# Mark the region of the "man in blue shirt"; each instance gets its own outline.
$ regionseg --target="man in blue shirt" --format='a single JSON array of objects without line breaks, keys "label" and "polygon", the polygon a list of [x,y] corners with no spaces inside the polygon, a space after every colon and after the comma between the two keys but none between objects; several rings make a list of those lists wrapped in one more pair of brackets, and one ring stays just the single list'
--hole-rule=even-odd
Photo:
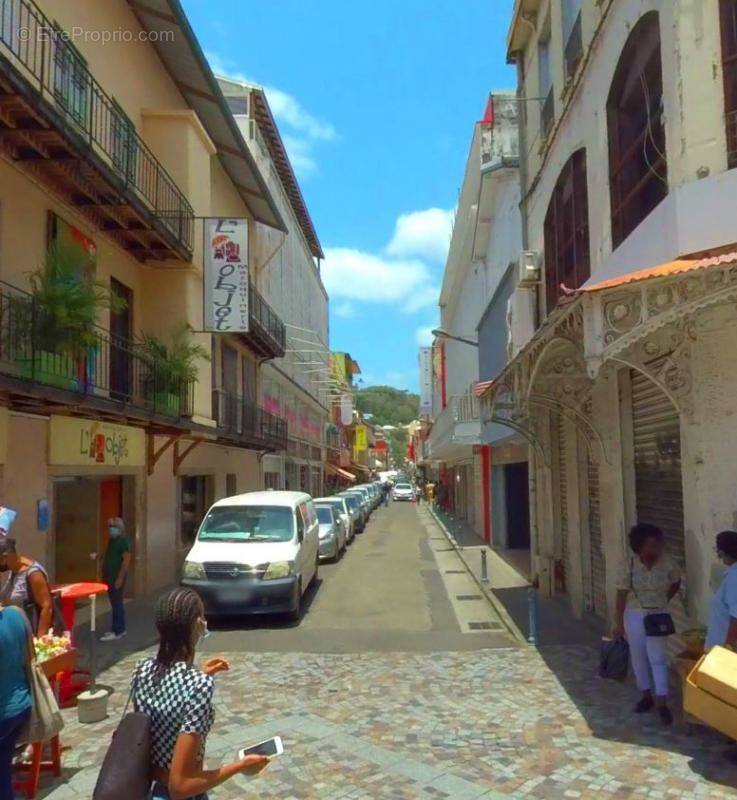
[{"label": "man in blue shirt", "polygon": [[13,800],[12,783],[12,760],[15,746],[22,729],[29,718],[31,707],[31,697],[26,675],[26,669],[30,656],[30,642],[29,631],[24,614],[19,608],[0,605],[0,800]]},{"label": "man in blue shirt", "polygon": [[732,647],[737,644],[737,531],[721,531],[716,538],[716,548],[718,556],[727,568],[725,576],[711,603],[706,641],[706,650],[716,646]]}]

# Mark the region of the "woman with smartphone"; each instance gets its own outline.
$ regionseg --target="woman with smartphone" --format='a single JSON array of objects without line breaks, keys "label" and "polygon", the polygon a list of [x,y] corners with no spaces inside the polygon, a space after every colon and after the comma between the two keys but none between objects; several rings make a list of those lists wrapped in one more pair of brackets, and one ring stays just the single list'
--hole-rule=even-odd
[{"label": "woman with smartphone", "polygon": [[159,601],[156,616],[156,625],[160,638],[158,654],[138,664],[132,680],[132,698],[135,710],[146,714],[151,720],[151,763],[154,782],[151,800],[207,800],[207,792],[237,774],[257,774],[270,762],[268,756],[250,754],[220,768],[208,770],[203,767],[206,740],[214,721],[214,675],[229,668],[227,661],[217,658],[206,661],[200,670],[193,665],[197,643],[208,634],[202,601],[193,590],[177,587]]}]

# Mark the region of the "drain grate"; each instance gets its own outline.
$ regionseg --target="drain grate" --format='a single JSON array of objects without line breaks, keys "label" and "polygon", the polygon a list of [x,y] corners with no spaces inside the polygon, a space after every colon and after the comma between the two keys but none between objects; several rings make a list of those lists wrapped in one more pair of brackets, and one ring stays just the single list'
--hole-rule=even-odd
[{"label": "drain grate", "polygon": [[468,601],[479,600],[483,599],[481,595],[456,595],[456,599],[460,601]]},{"label": "drain grate", "polygon": [[466,574],[466,570],[454,569],[448,569],[450,570],[445,570],[445,574]]},{"label": "drain grate", "polygon": [[501,623],[483,622],[469,622],[468,626],[470,630],[501,630],[502,628]]}]

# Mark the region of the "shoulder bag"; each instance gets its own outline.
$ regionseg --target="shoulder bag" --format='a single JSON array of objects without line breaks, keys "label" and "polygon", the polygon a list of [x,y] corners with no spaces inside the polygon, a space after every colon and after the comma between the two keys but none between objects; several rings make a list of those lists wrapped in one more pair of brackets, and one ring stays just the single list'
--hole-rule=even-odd
[{"label": "shoulder bag", "polygon": [[134,677],[133,684],[124,708],[121,720],[113,735],[103,761],[93,793],[92,800],[146,800],[150,795],[151,779],[150,756],[151,724],[150,719],[145,713],[135,712],[127,713],[136,685],[136,677]]},{"label": "shoulder bag", "polygon": [[26,677],[31,698],[31,713],[18,738],[19,744],[27,744],[39,742],[46,742],[58,734],[64,726],[63,718],[60,712],[56,697],[47,678],[36,661],[33,640],[33,633],[27,618],[21,609],[10,606],[15,612],[23,615],[28,635],[28,657],[25,667]]},{"label": "shoulder bag", "polygon": [[[669,612],[657,612],[657,613],[644,614],[643,621],[646,636],[651,637],[666,637],[676,633],[675,625],[672,617]],[[636,590],[634,589],[633,574],[634,556],[631,560],[630,578],[632,590],[639,602]],[[644,612],[649,610],[643,607]]]}]

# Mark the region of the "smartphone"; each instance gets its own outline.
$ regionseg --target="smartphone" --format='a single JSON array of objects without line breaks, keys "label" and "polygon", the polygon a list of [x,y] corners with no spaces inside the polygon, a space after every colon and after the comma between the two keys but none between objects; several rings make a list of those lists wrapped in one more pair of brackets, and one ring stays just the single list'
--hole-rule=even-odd
[{"label": "smartphone", "polygon": [[245,756],[254,754],[259,755],[264,755],[270,757],[280,755],[284,752],[283,743],[281,737],[277,736],[256,744],[243,748],[239,753],[239,758],[244,758]]}]

